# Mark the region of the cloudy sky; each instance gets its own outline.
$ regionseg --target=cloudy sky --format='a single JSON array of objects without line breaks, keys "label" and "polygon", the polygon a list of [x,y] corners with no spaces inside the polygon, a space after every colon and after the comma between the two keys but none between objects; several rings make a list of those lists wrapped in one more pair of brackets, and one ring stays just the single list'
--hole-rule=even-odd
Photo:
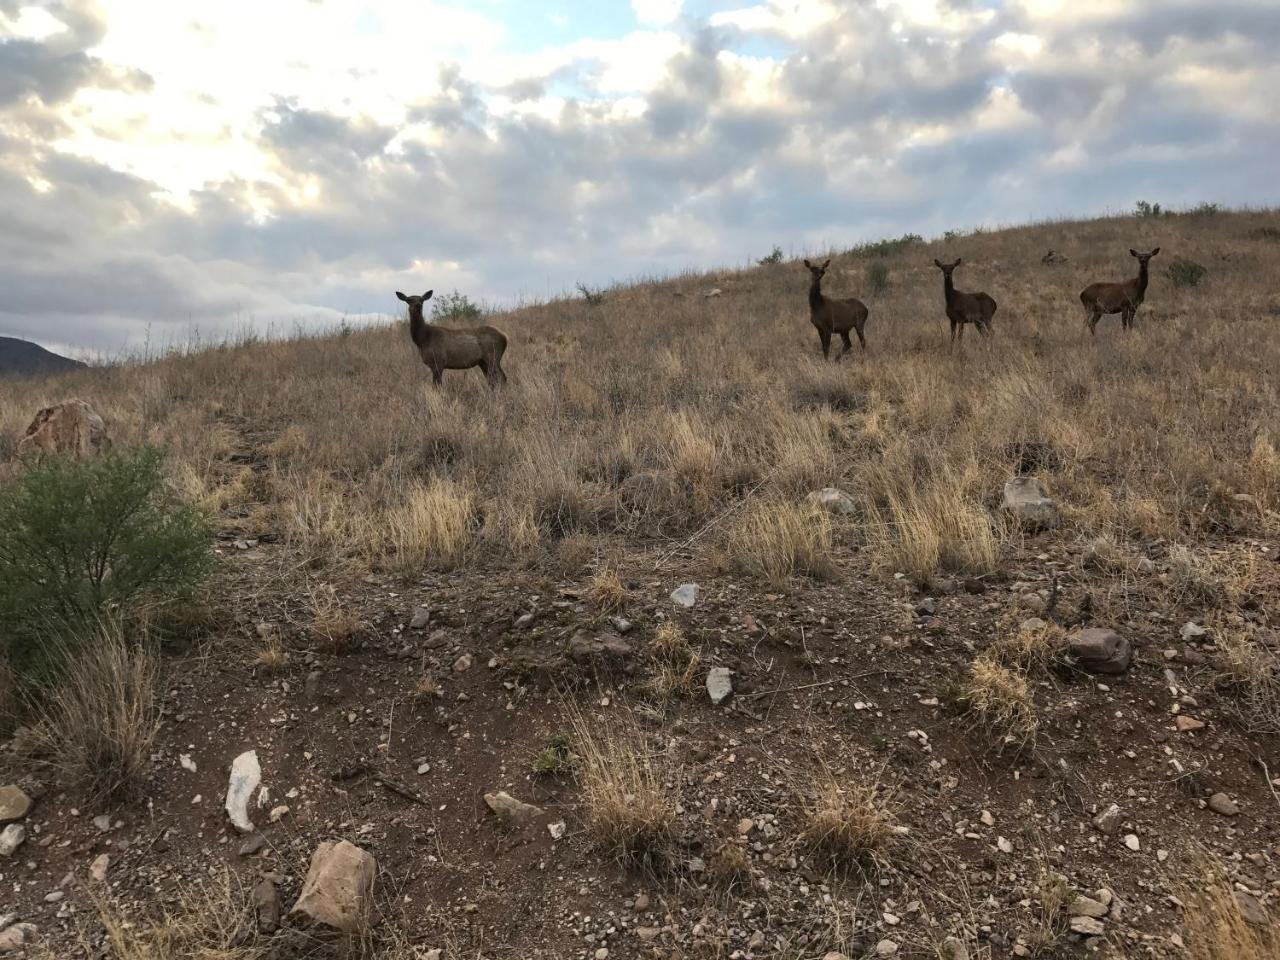
[{"label": "cloudy sky", "polygon": [[397,311],[393,290],[457,289],[497,304],[631,277],[743,262],[778,244],[795,253],[889,235],[1127,209],[1143,198],[1166,203],[1276,204],[1280,132],[1280,2],[1262,0],[223,0],[0,0],[0,332],[56,345],[114,351],[255,327],[266,333]]}]

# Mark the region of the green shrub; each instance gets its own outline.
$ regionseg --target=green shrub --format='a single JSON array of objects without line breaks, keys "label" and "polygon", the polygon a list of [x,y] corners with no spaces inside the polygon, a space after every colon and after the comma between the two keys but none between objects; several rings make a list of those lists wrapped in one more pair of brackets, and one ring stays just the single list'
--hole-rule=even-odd
[{"label": "green shrub", "polygon": [[1192,216],[1205,217],[1217,215],[1220,211],[1219,203],[1203,202],[1185,211],[1185,215]]},{"label": "green shrub", "polygon": [[1144,200],[1140,200],[1135,205],[1135,215],[1141,218],[1156,218],[1162,216],[1164,212],[1160,204],[1156,203],[1152,204]]},{"label": "green shrub", "polygon": [[1197,287],[1207,273],[1207,268],[1193,261],[1184,258],[1180,258],[1173,261],[1167,269],[1167,273],[1175,288]]},{"label": "green shrub", "polygon": [[451,293],[436,297],[432,302],[432,316],[433,322],[471,322],[480,319],[483,315],[483,309],[472,301],[465,295],[455,290]]},{"label": "green shrub", "polygon": [[53,643],[52,638],[91,634],[105,619],[133,613],[142,604],[159,606],[190,594],[211,569],[209,526],[199,513],[176,500],[165,486],[161,453],[150,448],[78,460],[51,458],[38,463],[0,487],[0,639],[17,674],[31,678],[56,670],[62,658],[54,652],[69,642]]},{"label": "green shrub", "polygon": [[779,246],[775,245],[770,253],[766,256],[758,260],[758,264],[762,266],[777,264],[782,262],[784,255],[782,250]]},{"label": "green shrub", "polygon": [[875,260],[867,267],[867,285],[870,292],[876,294],[881,293],[888,288],[889,270],[887,264],[881,260]]},{"label": "green shrub", "polygon": [[576,286],[586,303],[592,306],[597,306],[603,303],[606,298],[603,288],[593,288],[579,281]]},{"label": "green shrub", "polygon": [[861,244],[851,249],[851,253],[880,258],[884,258],[898,254],[915,245],[923,242],[923,237],[917,234],[907,233],[898,238],[888,238],[873,242]]}]

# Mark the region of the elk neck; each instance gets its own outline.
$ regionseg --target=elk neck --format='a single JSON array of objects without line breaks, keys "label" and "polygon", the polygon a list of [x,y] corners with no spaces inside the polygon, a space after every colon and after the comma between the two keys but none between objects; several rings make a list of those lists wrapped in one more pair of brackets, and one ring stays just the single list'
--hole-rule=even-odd
[{"label": "elk neck", "polygon": [[815,276],[811,279],[811,285],[809,291],[809,302],[811,309],[815,310],[821,307],[824,301],[823,295],[821,291],[821,279]]},{"label": "elk neck", "polygon": [[428,325],[424,318],[422,304],[409,306],[410,333],[413,342],[420,348],[426,346],[429,338]]}]

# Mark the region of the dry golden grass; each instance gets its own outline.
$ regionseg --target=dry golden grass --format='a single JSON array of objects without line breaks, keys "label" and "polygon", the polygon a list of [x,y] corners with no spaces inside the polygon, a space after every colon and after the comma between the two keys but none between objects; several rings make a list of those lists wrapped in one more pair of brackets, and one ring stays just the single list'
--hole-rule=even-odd
[{"label": "dry golden grass", "polygon": [[278,636],[272,636],[265,640],[259,647],[254,656],[254,662],[266,675],[274,675],[284,670],[288,664],[289,656]]},{"label": "dry golden grass", "polygon": [[[119,444],[164,443],[173,453],[174,481],[188,496],[259,532],[274,527],[301,558],[318,565],[416,572],[468,562],[530,562],[557,555],[576,573],[587,562],[578,537],[643,543],[655,524],[665,537],[694,531],[752,494],[768,511],[743,510],[733,555],[749,570],[777,583],[817,563],[832,546],[866,544],[876,566],[923,580],[943,572],[984,573],[997,565],[1014,533],[993,518],[1003,481],[1018,471],[1043,474],[1063,512],[1062,537],[1164,538],[1187,545],[1223,532],[1273,534],[1280,529],[1280,462],[1275,425],[1280,404],[1280,339],[1274,336],[1276,296],[1267,279],[1280,272],[1280,245],[1256,238],[1277,215],[1264,211],[1203,217],[1117,218],[1031,226],[916,245],[885,258],[895,282],[872,303],[868,351],[838,365],[821,363],[806,304],[807,274],[795,263],[617,289],[599,306],[563,299],[487,318],[510,334],[509,388],[493,395],[477,374],[449,373],[442,391],[431,387],[401,322],[317,339],[230,344],[115,370],[87,370],[37,382],[0,382],[0,451],[10,451],[39,406],[75,395],[97,405]],[[1132,334],[1105,319],[1095,341],[1085,330],[1076,295],[1089,281],[1130,275],[1129,246],[1159,244],[1210,266],[1200,287],[1176,290],[1158,268]],[[935,257],[964,256],[969,285],[991,291],[1001,303],[994,339],[949,350]],[[849,491],[865,520],[824,531],[798,519],[805,493],[828,484]],[[836,252],[827,282],[833,293],[859,293],[870,256]],[[1178,589],[1198,593],[1205,584],[1181,563],[1171,577]],[[639,507],[622,494],[628,479],[646,473],[659,479],[638,485]],[[1039,259],[1049,246],[1069,254],[1069,264],[1046,269]],[[266,469],[246,471],[231,454],[254,454]],[[725,293],[712,301],[695,295],[711,281]],[[719,536],[699,540],[705,550],[725,549]]]},{"label": "dry golden grass", "polygon": [[1245,918],[1229,880],[1208,854],[1199,857],[1197,881],[1183,885],[1180,893],[1183,909],[1185,956],[1190,960],[1276,960],[1280,957],[1280,928],[1274,920],[1264,925],[1252,924]]},{"label": "dry golden grass", "polygon": [[859,782],[840,777],[824,765],[813,788],[813,797],[806,801],[802,838],[809,849],[831,866],[841,869],[859,868],[864,870],[883,867],[892,848],[901,838],[891,807],[891,796],[877,778],[867,782]]},{"label": "dry golden grass", "polygon": [[961,680],[957,694],[958,703],[975,722],[986,731],[992,743],[1002,746],[1022,747],[1034,743],[1038,730],[1039,722],[1029,682],[1023,674],[991,657],[984,655],[978,657],[971,665],[968,675]]},{"label": "dry golden grass", "polygon": [[742,572],[759,577],[776,587],[784,587],[796,573],[816,577],[828,577],[834,572],[830,555],[832,548],[832,528],[829,516],[806,504],[782,501],[766,502],[748,506],[730,533],[729,550]]},{"label": "dry golden grass", "polygon": [[1262,642],[1254,629],[1240,625],[1218,627],[1214,632],[1214,639],[1221,661],[1223,672],[1220,685],[1228,695],[1229,709],[1245,728],[1255,733],[1280,731],[1280,657],[1275,652],[1275,640],[1270,647]]},{"label": "dry golden grass", "polygon": [[579,760],[576,769],[579,780],[582,802],[589,828],[602,848],[622,860],[652,864],[658,863],[666,856],[676,815],[673,790],[665,778],[666,772],[662,755],[653,755],[637,727],[619,724],[609,729],[575,711],[570,717],[574,733],[574,747]]},{"label": "dry golden grass", "polygon": [[310,629],[328,651],[342,653],[350,649],[358,638],[363,625],[358,613],[354,610],[343,605],[332,588],[314,588],[310,591],[309,602],[311,616]]},{"label": "dry golden grass", "polygon": [[612,613],[622,609],[627,601],[627,590],[617,572],[611,567],[604,567],[594,574],[589,585],[590,599],[595,608],[602,613]]},{"label": "dry golden grass", "polygon": [[1064,661],[1069,643],[1068,632],[1057,624],[1042,621],[1037,625],[1011,624],[1001,623],[1001,633],[984,652],[984,657],[997,663],[1024,672],[1047,669]]},{"label": "dry golden grass", "polygon": [[150,761],[151,747],[160,723],[156,696],[158,664],[142,639],[126,638],[118,625],[107,623],[66,659],[70,666],[55,688],[43,699],[39,709],[40,722],[35,726],[40,749],[67,780],[85,785],[87,793],[97,801],[118,801],[134,796],[143,784]]}]

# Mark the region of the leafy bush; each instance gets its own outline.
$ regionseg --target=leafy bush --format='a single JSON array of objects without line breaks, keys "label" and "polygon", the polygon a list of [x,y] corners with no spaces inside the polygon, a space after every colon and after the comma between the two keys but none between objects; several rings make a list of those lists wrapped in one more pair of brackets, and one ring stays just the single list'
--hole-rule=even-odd
[{"label": "leafy bush", "polygon": [[601,288],[592,288],[581,282],[577,282],[576,286],[583,298],[589,305],[596,306],[602,304],[605,300],[605,291]]},{"label": "leafy bush", "polygon": [[451,293],[436,297],[432,302],[432,316],[433,322],[471,322],[479,319],[484,315],[481,307],[470,300],[466,295],[455,290]]},{"label": "leafy bush", "polygon": [[775,245],[770,253],[766,256],[758,260],[758,264],[762,266],[777,264],[782,262],[784,255],[782,250],[779,246]]},{"label": "leafy bush", "polygon": [[107,616],[127,613],[141,602],[159,604],[188,595],[210,570],[209,529],[201,514],[174,499],[165,486],[161,454],[153,448],[79,460],[53,458],[39,463],[0,487],[0,640],[6,641],[13,668],[21,675],[39,674],[59,665],[58,645],[46,642],[51,635],[92,633]]},{"label": "leafy bush", "polygon": [[1220,208],[1217,203],[1203,202],[1185,211],[1185,214],[1189,216],[1214,216],[1220,212]]},{"label": "leafy bush", "polygon": [[1180,258],[1173,261],[1167,269],[1168,276],[1176,288],[1196,287],[1207,274],[1207,268],[1193,261],[1184,258]]},{"label": "leafy bush", "polygon": [[875,260],[867,267],[867,285],[870,292],[878,294],[886,290],[888,286],[889,272],[887,264],[883,261]]},{"label": "leafy bush", "polygon": [[1144,200],[1139,200],[1135,206],[1135,215],[1141,218],[1154,218],[1162,216],[1165,213],[1159,203],[1152,204]]},{"label": "leafy bush", "polygon": [[850,252],[874,257],[883,258],[895,255],[904,251],[912,246],[923,242],[923,238],[920,234],[907,233],[898,238],[888,238],[855,246]]}]

